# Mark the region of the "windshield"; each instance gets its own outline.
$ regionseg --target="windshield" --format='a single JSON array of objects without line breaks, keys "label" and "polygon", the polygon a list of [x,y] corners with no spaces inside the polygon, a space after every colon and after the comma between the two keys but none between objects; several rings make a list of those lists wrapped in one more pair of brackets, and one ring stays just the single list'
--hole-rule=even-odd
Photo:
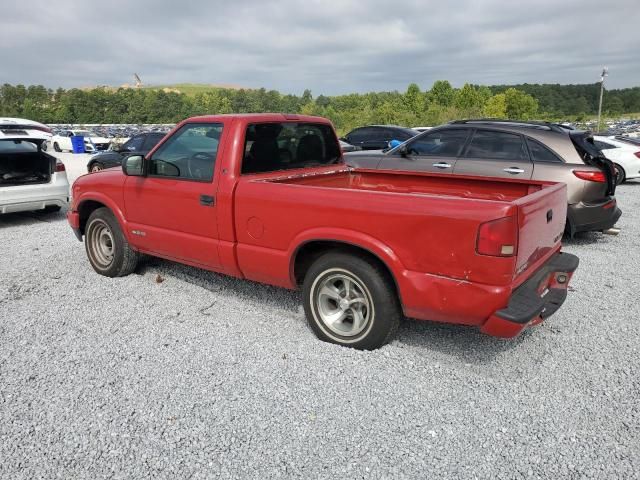
[{"label": "windshield", "polygon": [[37,151],[37,144],[34,142],[26,140],[0,140],[0,153],[14,153],[29,152],[33,152]]}]

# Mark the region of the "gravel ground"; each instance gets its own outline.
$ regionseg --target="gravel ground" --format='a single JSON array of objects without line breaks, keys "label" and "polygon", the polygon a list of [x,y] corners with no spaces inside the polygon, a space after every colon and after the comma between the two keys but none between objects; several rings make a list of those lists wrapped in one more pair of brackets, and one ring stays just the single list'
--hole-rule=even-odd
[{"label": "gravel ground", "polygon": [[[470,328],[406,321],[393,343],[375,352],[361,352],[321,343],[306,326],[298,294],[225,277],[160,260],[147,260],[135,275],[111,280],[95,274],[62,215],[20,214],[0,217],[0,366],[0,477],[5,478],[371,478],[638,478],[640,470],[640,406],[638,306],[640,243],[640,186],[639,182],[619,187],[619,202],[624,211],[618,238],[590,233],[568,243],[564,249],[582,258],[566,304],[552,319],[511,341],[492,339]],[[86,156],[63,155],[72,178],[83,171]]]}]

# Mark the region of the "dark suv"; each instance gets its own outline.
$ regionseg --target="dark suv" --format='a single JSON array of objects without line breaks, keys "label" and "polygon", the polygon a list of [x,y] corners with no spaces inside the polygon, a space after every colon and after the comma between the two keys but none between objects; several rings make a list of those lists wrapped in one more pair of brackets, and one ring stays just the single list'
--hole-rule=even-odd
[{"label": "dark suv", "polygon": [[419,133],[419,132],[409,128],[391,125],[372,125],[370,126],[360,127],[353,130],[341,139],[352,145],[359,147],[363,150],[379,150],[388,148],[390,140],[406,141]]},{"label": "dark suv", "polygon": [[124,158],[134,154],[143,155],[147,154],[152,148],[162,140],[166,134],[159,132],[148,132],[134,135],[123,144],[115,149],[101,152],[92,156],[87,165],[88,172],[96,172],[104,169],[121,165]]},{"label": "dark suv", "polygon": [[605,158],[595,145],[589,132],[566,129],[559,125],[545,122],[527,122],[488,120],[457,121],[429,130],[395,147],[383,152],[355,152],[345,155],[345,161],[349,166],[380,169],[424,171],[444,174],[520,178],[567,183],[568,203],[566,231],[571,235],[583,231],[602,231],[613,227],[621,215],[614,196],[616,173],[612,162]]}]

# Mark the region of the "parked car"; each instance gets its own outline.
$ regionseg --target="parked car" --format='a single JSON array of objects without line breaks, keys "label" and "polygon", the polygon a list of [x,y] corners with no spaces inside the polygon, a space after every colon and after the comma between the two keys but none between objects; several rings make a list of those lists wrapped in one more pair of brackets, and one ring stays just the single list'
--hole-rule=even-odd
[{"label": "parked car", "polygon": [[609,137],[594,136],[594,143],[597,148],[602,151],[605,157],[612,161],[616,169],[616,183],[620,184],[628,180],[640,177],[640,145],[634,145],[633,143]]},{"label": "parked car", "polygon": [[379,150],[387,148],[390,141],[394,139],[405,141],[420,133],[415,130],[403,127],[391,125],[371,125],[357,128],[348,133],[342,140],[348,143],[359,147],[363,150]]},{"label": "parked car", "polygon": [[627,136],[619,135],[612,137],[616,140],[632,145],[640,146],[640,138],[635,137],[637,138]]},{"label": "parked car", "polygon": [[69,185],[64,164],[59,160],[44,151],[42,147],[45,141],[41,136],[33,137],[18,130],[2,130],[0,134],[0,213],[6,213],[41,210],[52,212],[59,210],[68,203],[69,195]]},{"label": "parked car", "polygon": [[339,140],[340,147],[343,153],[345,153],[362,150],[362,148],[354,145],[352,145],[342,140]]},{"label": "parked car", "polygon": [[46,125],[41,123],[26,119],[16,118],[0,118],[0,132],[10,134],[13,132],[21,132],[18,134],[27,136],[32,138],[45,140],[41,144],[42,150],[47,151],[47,142],[50,141],[53,135],[52,129]]},{"label": "parked car", "polygon": [[71,138],[74,136],[80,136],[84,137],[84,149],[86,153],[90,153],[98,151],[107,150],[111,142],[109,139],[99,136],[88,130],[64,130],[53,136],[51,140],[53,147],[56,152],[67,151],[73,151]]},{"label": "parked car", "polygon": [[430,130],[385,152],[354,152],[345,157],[350,166],[388,170],[401,170],[435,172],[442,174],[487,176],[565,182],[568,186],[568,204],[566,230],[569,235],[584,231],[605,231],[614,226],[621,215],[615,199],[616,174],[613,163],[605,158],[593,143],[593,138],[589,133],[575,130],[571,131],[554,124],[542,122],[518,122],[487,120],[468,120],[453,122]]},{"label": "parked car", "polygon": [[138,134],[130,138],[122,145],[106,151],[97,153],[91,157],[87,165],[88,172],[96,172],[108,168],[121,165],[123,158],[133,154],[138,154],[145,155],[166,135],[163,133],[150,132]]},{"label": "parked car", "polygon": [[[129,155],[121,169],[109,169],[80,177],[74,184],[68,220],[79,241],[83,239],[89,262],[98,274],[113,278],[133,273],[140,254],[153,255],[225,274],[292,289],[302,288],[305,313],[313,332],[322,340],[362,349],[377,348],[391,339],[403,314],[414,318],[478,326],[489,335],[510,337],[552,315],[565,300],[568,282],[579,261],[575,256],[559,252],[566,213],[566,186],[562,183],[421,173],[355,171],[345,166],[332,124],[323,118],[298,115],[248,114],[194,117],[183,122],[147,155]],[[282,151],[280,144],[295,145],[295,151]]]}]

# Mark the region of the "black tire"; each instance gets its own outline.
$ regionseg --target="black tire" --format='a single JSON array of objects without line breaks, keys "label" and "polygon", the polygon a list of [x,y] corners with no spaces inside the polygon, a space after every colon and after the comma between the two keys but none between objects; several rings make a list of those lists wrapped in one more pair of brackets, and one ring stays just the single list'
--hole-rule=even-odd
[{"label": "black tire", "polygon": [[131,248],[121,229],[117,220],[113,214],[108,208],[103,207],[92,211],[86,224],[85,233],[85,247],[88,258],[93,268],[97,273],[109,277],[127,276],[135,270],[140,255]]},{"label": "black tire", "polygon": [[49,205],[44,208],[44,212],[47,213],[53,213],[58,212],[61,210],[61,206],[55,205]]},{"label": "black tire", "polygon": [[620,185],[626,181],[626,173],[624,169],[618,164],[614,164],[615,167],[617,171],[616,178],[616,185]]},{"label": "black tire", "polygon": [[[318,338],[324,341],[358,349],[369,350],[376,349],[389,342],[395,334],[402,317],[402,312],[394,284],[388,273],[381,264],[366,257],[356,254],[338,251],[332,251],[324,254],[314,261],[305,276],[303,287],[303,296],[304,308],[308,323]],[[347,319],[337,322],[328,322],[323,319],[330,317],[331,312]],[[329,284],[333,295],[321,294]],[[340,286],[343,276],[352,286],[347,289],[345,282]],[[353,299],[349,302],[348,291],[346,296],[344,290],[351,290]],[[358,307],[344,309],[351,302]],[[334,293],[341,300],[333,299]],[[356,314],[361,320],[356,323]],[[355,302],[359,299],[366,300],[361,302]]]},{"label": "black tire", "polygon": [[89,172],[96,172],[100,171],[104,169],[104,165],[99,162],[95,162],[91,164],[89,168]]},{"label": "black tire", "polygon": [[54,142],[53,145],[54,150],[57,152],[62,152],[61,148],[60,148],[58,143],[56,142]]}]

